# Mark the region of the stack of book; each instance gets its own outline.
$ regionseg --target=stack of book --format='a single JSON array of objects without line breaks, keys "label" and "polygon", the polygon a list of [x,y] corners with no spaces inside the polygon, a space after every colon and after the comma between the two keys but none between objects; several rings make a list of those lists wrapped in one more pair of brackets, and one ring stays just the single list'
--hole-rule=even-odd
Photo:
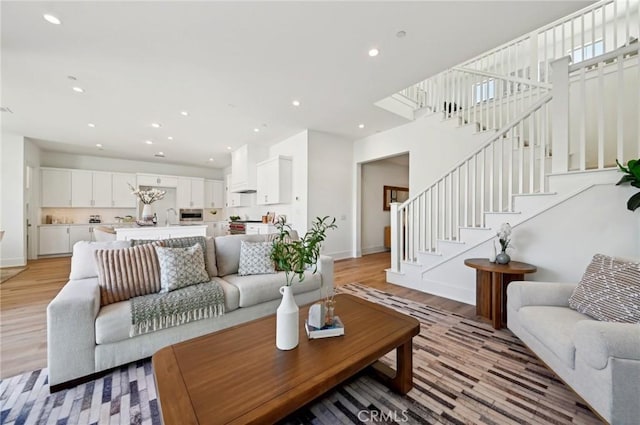
[{"label": "stack of book", "polygon": [[321,328],[314,327],[308,324],[308,321],[305,320],[305,328],[307,335],[309,339],[317,339],[344,335],[344,326],[339,317],[335,316],[332,325],[326,325]]}]

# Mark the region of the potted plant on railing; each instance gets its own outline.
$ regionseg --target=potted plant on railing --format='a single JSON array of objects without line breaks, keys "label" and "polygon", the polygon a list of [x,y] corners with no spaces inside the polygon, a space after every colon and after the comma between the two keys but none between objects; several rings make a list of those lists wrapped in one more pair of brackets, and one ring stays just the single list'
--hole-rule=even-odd
[{"label": "potted plant on railing", "polygon": [[317,262],[320,256],[321,246],[325,239],[327,230],[337,228],[336,219],[326,216],[321,218],[317,217],[313,222],[310,230],[300,239],[293,239],[291,235],[292,229],[286,222],[285,218],[281,217],[276,221],[275,225],[279,232],[273,243],[271,254],[271,258],[274,262],[277,269],[285,272],[286,284],[279,289],[284,298],[277,310],[276,347],[282,350],[289,350],[295,348],[298,344],[298,307],[295,302],[291,286],[297,276],[299,282],[304,281],[305,271],[311,269],[312,273],[317,272]]},{"label": "potted plant on railing", "polygon": [[[616,159],[616,162],[620,170],[626,174],[615,184],[618,185],[629,183],[633,186],[640,189],[640,159],[633,159],[628,161],[627,167],[622,166]],[[629,211],[634,211],[640,207],[640,191],[630,197],[626,204]]]}]

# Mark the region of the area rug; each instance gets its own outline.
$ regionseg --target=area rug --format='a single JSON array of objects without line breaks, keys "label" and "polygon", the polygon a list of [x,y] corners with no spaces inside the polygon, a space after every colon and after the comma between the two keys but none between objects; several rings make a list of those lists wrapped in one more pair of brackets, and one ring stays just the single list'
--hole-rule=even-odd
[{"label": "area rug", "polygon": [[10,268],[1,268],[0,271],[0,284],[16,276],[27,269],[27,267],[12,267]]},{"label": "area rug", "polygon": [[[417,318],[421,324],[421,332],[414,340],[414,388],[405,396],[397,395],[365,373],[356,376],[283,420],[282,424],[352,424],[356,423],[459,424],[597,424],[601,423],[572,391],[567,387],[507,330],[494,330],[491,326],[357,284],[344,285],[341,290],[390,307]],[[59,393],[49,394],[46,368],[0,381],[0,424],[161,424],[155,389],[151,361],[145,360],[120,368],[99,379]],[[382,360],[393,365],[394,357],[391,352]]]}]

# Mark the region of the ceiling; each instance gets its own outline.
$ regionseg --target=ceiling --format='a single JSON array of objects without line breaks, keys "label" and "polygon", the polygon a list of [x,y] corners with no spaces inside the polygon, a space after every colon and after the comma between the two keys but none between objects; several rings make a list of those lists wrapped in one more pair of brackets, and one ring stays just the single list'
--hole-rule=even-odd
[{"label": "ceiling", "polygon": [[[2,129],[37,140],[43,149],[112,157],[226,168],[230,163],[229,151],[247,143],[273,144],[308,128],[354,140],[404,123],[403,119],[378,108],[373,103],[405,87],[592,3],[588,1],[541,1],[343,2],[186,2],[116,2],[22,2],[2,1],[0,7],[2,29],[1,105],[14,113],[2,112]],[[45,12],[57,16],[63,24],[54,26],[43,19]],[[380,50],[378,57],[369,57],[367,52],[374,46]],[[164,159],[153,158],[157,151],[165,152]],[[294,98],[302,102],[298,108],[291,105]],[[82,87],[84,93],[73,92],[72,87]],[[406,37],[397,37],[398,31],[406,31]]]}]

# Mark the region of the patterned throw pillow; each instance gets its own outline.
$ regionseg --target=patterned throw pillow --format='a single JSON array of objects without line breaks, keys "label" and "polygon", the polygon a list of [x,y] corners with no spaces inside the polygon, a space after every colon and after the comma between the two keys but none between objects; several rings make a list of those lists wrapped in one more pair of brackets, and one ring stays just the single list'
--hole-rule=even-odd
[{"label": "patterned throw pillow", "polygon": [[242,276],[260,274],[269,274],[276,273],[272,259],[271,261],[272,242],[248,242],[243,240],[241,243],[240,258],[239,262],[238,275]]},{"label": "patterned throw pillow", "polygon": [[102,306],[130,299],[134,297],[158,292],[161,288],[160,281],[160,268],[155,249],[161,243],[157,241],[152,244],[142,245],[128,248],[114,249],[97,249],[94,253],[95,261],[98,271],[98,283],[100,287]]},{"label": "patterned throw pillow", "polygon": [[160,269],[161,286],[162,288],[160,292],[164,293],[185,287],[191,285],[209,281],[209,277],[204,265],[204,257],[202,248],[198,243],[192,246],[185,248],[174,248],[156,247]]},{"label": "patterned throw pillow", "polygon": [[569,306],[573,309],[602,321],[633,323],[640,323],[640,262],[635,262],[618,259],[600,254],[596,254],[587,268],[580,282],[569,299]]}]

